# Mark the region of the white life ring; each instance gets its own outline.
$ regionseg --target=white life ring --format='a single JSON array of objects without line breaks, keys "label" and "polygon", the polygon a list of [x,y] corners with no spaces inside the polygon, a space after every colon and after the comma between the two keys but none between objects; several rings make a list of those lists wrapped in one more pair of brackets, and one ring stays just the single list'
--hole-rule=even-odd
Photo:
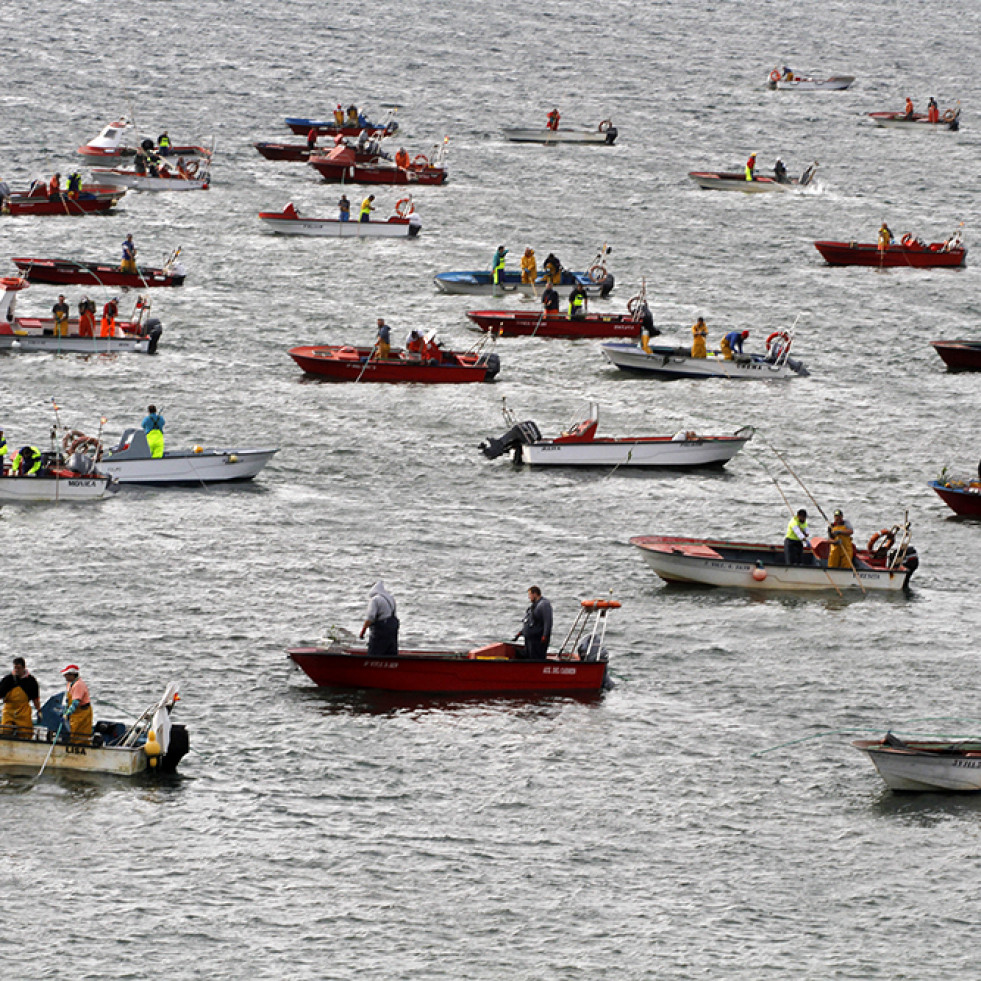
[{"label": "white life ring", "polygon": [[395,209],[396,214],[400,217],[405,218],[414,213],[415,209],[411,196],[400,199],[396,202]]},{"label": "white life ring", "polygon": [[606,119],[601,121],[598,125],[598,131],[602,133],[606,132],[613,127],[612,120]]}]

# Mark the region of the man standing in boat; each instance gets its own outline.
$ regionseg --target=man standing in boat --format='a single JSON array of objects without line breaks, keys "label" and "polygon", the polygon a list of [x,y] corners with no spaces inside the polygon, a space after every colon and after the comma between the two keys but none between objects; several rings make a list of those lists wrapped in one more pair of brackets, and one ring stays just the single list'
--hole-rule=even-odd
[{"label": "man standing in boat", "polygon": [[887,225],[883,220],[878,233],[878,251],[885,252],[894,239],[893,234]]},{"label": "man standing in boat", "polygon": [[30,709],[31,701],[39,715],[41,710],[38,681],[27,671],[25,659],[18,656],[13,659],[12,672],[0,680],[0,700],[3,704],[0,720],[0,734],[7,736],[15,735],[20,738],[30,739],[33,733],[33,724]]},{"label": "man standing in boat", "polygon": [[338,202],[339,216],[339,220],[342,222],[346,222],[350,220],[350,202],[345,193],[342,193],[342,195]]},{"label": "man standing in boat", "polygon": [[373,202],[376,197],[372,194],[363,199],[360,207],[359,222],[369,222],[371,213],[374,209]]},{"label": "man standing in boat", "polygon": [[749,157],[745,166],[745,181],[753,181],[755,177],[755,168],[757,155],[754,151]]},{"label": "man standing in boat", "polygon": [[542,295],[543,314],[546,318],[558,313],[560,300],[559,295],[550,281],[546,280],[546,287]]},{"label": "man standing in boat", "polygon": [[787,527],[784,543],[784,554],[786,566],[803,566],[805,562],[804,547],[809,544],[809,537],[807,525],[807,511],[801,508],[790,520]]},{"label": "man standing in boat", "polygon": [[367,656],[372,657],[398,656],[398,637],[399,621],[396,615],[396,602],[391,593],[387,591],[382,580],[378,580],[369,592],[369,602],[365,620],[358,637],[363,638],[366,632],[370,630],[367,647]]},{"label": "man standing in boat", "polygon": [[120,268],[120,272],[127,273],[136,274],[137,270],[136,261],[137,248],[133,239],[132,234],[128,234],[122,245],[122,259]]},{"label": "man standing in boat", "polygon": [[691,350],[691,358],[706,358],[707,354],[706,345],[706,341],[708,334],[708,330],[703,317],[699,316],[696,322],[692,327],[692,334],[693,338]]},{"label": "man standing in boat", "polygon": [[52,312],[54,316],[54,336],[59,337],[67,337],[69,332],[69,308],[65,300],[65,296],[59,294],[57,301],[52,308]]},{"label": "man standing in boat", "polygon": [[777,158],[774,167],[774,178],[779,183],[789,183],[786,168],[781,158]]},{"label": "man standing in boat", "polygon": [[386,360],[390,357],[391,347],[391,328],[387,324],[383,318],[377,318],[377,335],[375,347],[375,356],[380,360]]},{"label": "man standing in boat", "polygon": [[548,113],[547,118],[547,129],[551,131],[557,131],[559,126],[560,116],[559,109],[558,111],[557,107]]},{"label": "man standing in boat", "polygon": [[165,443],[164,432],[165,421],[163,416],[158,413],[155,405],[152,404],[148,406],[147,414],[142,421],[141,426],[146,435],[147,443],[153,458],[159,458],[163,456]]},{"label": "man standing in boat", "polygon": [[66,682],[66,689],[64,699],[64,718],[68,723],[71,743],[87,742],[91,739],[93,726],[93,715],[89,690],[85,682],[81,679],[78,665],[70,664],[61,670]]},{"label": "man standing in boat", "polygon": [[502,243],[495,252],[492,261],[492,276],[494,291],[496,294],[501,285],[501,282],[505,269],[506,256],[509,251]]},{"label": "man standing in boat", "polygon": [[577,283],[572,290],[569,297],[568,312],[569,318],[573,320],[584,320],[586,317],[586,307],[587,299],[585,291],[581,284]]},{"label": "man standing in boat", "polygon": [[525,659],[538,660],[546,660],[552,625],[552,608],[549,600],[545,598],[537,584],[528,589],[529,606],[526,611],[521,629],[514,639],[524,638],[524,652],[521,656]]},{"label": "man standing in boat", "polygon": [[853,541],[854,529],[850,522],[844,518],[842,510],[838,509],[834,511],[832,523],[828,527],[828,536],[831,541],[831,546],[828,558],[828,568],[853,568],[854,546]]}]

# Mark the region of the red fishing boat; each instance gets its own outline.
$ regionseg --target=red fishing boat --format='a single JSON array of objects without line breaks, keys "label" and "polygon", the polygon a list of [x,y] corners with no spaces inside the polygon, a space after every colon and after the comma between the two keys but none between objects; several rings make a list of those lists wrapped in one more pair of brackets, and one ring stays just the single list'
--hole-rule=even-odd
[{"label": "red fishing boat", "polygon": [[579,614],[557,653],[543,660],[523,659],[524,647],[510,642],[500,642],[464,651],[430,650],[408,650],[381,657],[369,656],[366,649],[338,645],[289,649],[288,655],[318,686],[436,694],[575,694],[598,693],[607,685],[608,656],[603,646],[610,612],[621,605],[614,600],[582,600]]},{"label": "red fishing boat", "polygon": [[288,353],[306,373],[338,381],[398,383],[411,382],[430,384],[456,384],[492,381],[500,371],[500,362],[497,353],[457,352],[439,349],[438,357],[420,357],[404,351],[392,350],[390,357],[385,359],[376,358],[376,348],[333,345],[303,346],[290,349]]},{"label": "red fishing boat", "polygon": [[981,341],[959,340],[930,342],[949,369],[956,371],[961,370],[981,371]]},{"label": "red fishing boat", "polygon": [[441,185],[447,180],[447,171],[443,164],[444,156],[443,147],[438,148],[431,158],[423,154],[416,155],[407,167],[399,167],[394,162],[383,159],[367,163],[359,163],[354,148],[341,144],[333,148],[329,153],[309,156],[308,164],[316,169],[326,182],[344,182],[399,185],[410,184]]},{"label": "red fishing boat", "polygon": [[883,251],[874,243],[815,241],[814,245],[829,265],[855,265],[879,267],[899,267],[922,268],[957,267],[965,264],[967,249],[957,235],[943,242],[926,244],[906,233],[899,244],[891,244]]},{"label": "red fishing boat", "polygon": [[642,323],[631,314],[590,314],[577,319],[557,313],[546,315],[532,311],[486,310],[470,310],[465,315],[483,331],[503,336],[533,336],[553,338],[638,338],[641,332]]},{"label": "red fishing boat", "polygon": [[[308,161],[311,156],[322,156],[329,151],[327,147],[310,146],[309,144],[291,144],[272,142],[259,142],[252,145],[265,159],[295,161]],[[351,148],[355,153],[355,163],[370,163],[382,158],[388,159],[381,149],[380,141],[376,138],[359,140],[357,145]],[[342,142],[343,136],[339,135],[334,137],[335,146],[348,146]]]},{"label": "red fishing boat", "polygon": [[93,213],[104,213],[113,209],[126,192],[126,188],[110,185],[84,185],[76,197],[69,197],[65,192],[59,192],[50,198],[46,186],[39,181],[29,193],[13,193],[5,199],[2,210],[11,215],[79,215]]},{"label": "red fishing boat", "polygon": [[177,287],[183,285],[186,275],[185,267],[176,260],[181,250],[177,249],[162,268],[138,267],[135,273],[121,271],[118,265],[70,259],[16,258],[11,259],[29,282],[62,285],[74,284],[142,289],[152,287]]},{"label": "red fishing boat", "polygon": [[160,154],[166,157],[205,160],[209,160],[213,152],[202,146],[168,144],[162,147],[150,139],[140,139],[133,123],[128,118],[122,118],[107,125],[96,138],[78,148],[77,152],[81,155],[106,160],[122,160],[136,156],[139,148],[148,153]]},{"label": "red fishing boat", "polygon": [[931,481],[930,485],[942,500],[958,515],[974,517],[981,517],[981,465],[979,465],[979,472],[976,478],[967,477],[961,478],[949,477],[944,474],[936,481]]}]

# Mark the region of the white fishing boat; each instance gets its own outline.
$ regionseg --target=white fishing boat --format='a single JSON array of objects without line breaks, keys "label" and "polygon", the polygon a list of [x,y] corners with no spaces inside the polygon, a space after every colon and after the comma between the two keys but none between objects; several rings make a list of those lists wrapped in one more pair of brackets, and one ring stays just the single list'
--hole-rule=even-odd
[{"label": "white fishing boat", "polygon": [[259,218],[276,233],[281,235],[343,238],[407,238],[416,237],[422,229],[422,222],[413,205],[410,198],[405,198],[396,203],[396,213],[386,220],[359,221],[309,217],[300,213],[291,202],[280,212],[259,212]]},{"label": "white fishing boat", "polygon": [[543,438],[536,423],[530,420],[518,422],[505,404],[504,413],[509,429],[502,437],[489,439],[479,447],[490,460],[512,451],[514,462],[538,466],[675,468],[722,467],[752,438],[753,430],[747,426],[732,435],[700,435],[689,429],[672,435],[628,437],[598,437],[599,405],[593,401],[585,417],[577,419],[556,438]]},{"label": "white fishing boat", "polygon": [[83,156],[109,160],[135,158],[139,148],[148,153],[158,154],[169,160],[175,160],[179,157],[186,161],[195,160],[210,160],[213,151],[201,146],[189,145],[173,145],[161,147],[152,139],[140,138],[134,125],[128,118],[124,117],[105,126],[96,138],[79,147],[77,152]]},{"label": "white fishing boat", "polygon": [[814,162],[802,174],[800,178],[788,178],[779,181],[774,177],[759,174],[751,181],[746,181],[744,173],[734,172],[715,172],[697,171],[689,172],[688,177],[702,189],[730,191],[755,194],[764,193],[782,193],[802,190],[811,184],[818,163]]},{"label": "white fishing boat", "polygon": [[505,139],[512,142],[533,143],[545,145],[566,144],[576,144],[613,145],[618,135],[618,131],[613,125],[611,120],[607,119],[600,122],[595,129],[551,129],[547,127],[533,128],[505,128],[503,132]]},{"label": "white fishing boat", "polygon": [[85,474],[66,468],[45,469],[34,476],[17,476],[5,474],[0,478],[0,503],[32,503],[36,502],[71,503],[101,500],[118,491],[118,484],[111,476],[98,474]]},{"label": "white fishing boat", "polygon": [[867,755],[888,787],[894,790],[920,792],[981,792],[981,741],[976,737],[944,739],[901,739],[890,731],[882,740],[855,740],[851,745]]},{"label": "white fishing boat", "polygon": [[185,727],[171,723],[170,715],[179,698],[176,684],[170,684],[160,699],[147,708],[133,725],[110,721],[99,721],[94,725],[92,738],[82,741],[69,741],[62,717],[63,693],[52,696],[42,708],[42,725],[34,726],[28,738],[5,733],[0,734],[0,767],[35,771],[54,770],[131,776],[150,770],[163,773],[173,772],[190,747]]},{"label": "white fishing boat", "polygon": [[106,474],[123,484],[162,485],[192,485],[241,482],[253,479],[269,462],[278,451],[275,447],[218,449],[195,446],[189,449],[165,450],[162,457],[153,457],[142,428],[126,429],[115,448],[103,448],[101,440],[87,436],[77,431],[68,432],[64,438],[70,461],[86,466],[75,455],[82,452],[95,472]]},{"label": "white fishing boat", "polygon": [[3,277],[0,281],[4,291],[0,298],[0,352],[21,353],[47,352],[62,354],[75,353],[80,354],[155,353],[162,331],[160,319],[149,317],[150,301],[143,295],[136,297],[133,312],[129,320],[113,320],[112,330],[102,337],[100,324],[95,322],[92,335],[82,334],[79,317],[69,318],[66,335],[56,335],[53,317],[15,317],[18,292],[28,287],[28,281],[21,277]]},{"label": "white fishing boat", "polygon": [[839,75],[821,79],[801,76],[786,67],[782,70],[778,67],[771,70],[766,85],[772,90],[811,91],[823,91],[844,90],[850,88],[855,81],[855,76]]},{"label": "white fishing boat", "polygon": [[854,568],[828,568],[827,562],[831,545],[827,538],[811,537],[812,549],[805,552],[805,565],[787,565],[783,545],[761,544],[655,535],[632,537],[629,543],[640,549],[645,560],[665,582],[747,589],[759,592],[792,591],[801,592],[834,590],[843,593],[875,591],[897,592],[907,588],[911,577],[919,564],[915,549],[909,543],[909,524],[884,531],[890,538],[889,546],[854,550]]},{"label": "white fishing boat", "polygon": [[789,356],[794,334],[793,327],[787,331],[772,332],[768,340],[766,353],[735,354],[729,360],[719,351],[708,351],[705,358],[692,357],[690,347],[651,344],[646,352],[640,345],[624,342],[606,342],[601,345],[601,350],[609,362],[621,370],[670,380],[686,378],[690,379],[721,378],[736,380],[782,379],[807,376],[809,372],[802,362]]},{"label": "white fishing boat", "polygon": [[210,172],[206,169],[193,173],[182,173],[175,169],[165,174],[153,175],[125,167],[105,168],[96,167],[91,170],[105,183],[142,191],[156,192],[169,191],[184,191],[207,190],[210,185]]}]

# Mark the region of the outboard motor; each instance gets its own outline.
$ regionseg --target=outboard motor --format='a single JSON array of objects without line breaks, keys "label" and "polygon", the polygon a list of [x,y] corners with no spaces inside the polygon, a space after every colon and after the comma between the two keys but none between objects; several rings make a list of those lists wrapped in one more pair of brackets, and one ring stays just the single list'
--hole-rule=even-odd
[{"label": "outboard motor", "polygon": [[160,771],[170,773],[175,772],[180,760],[189,752],[189,737],[185,726],[180,724],[171,724],[168,750],[161,759],[159,766]]},{"label": "outboard motor", "polygon": [[480,444],[479,448],[488,459],[495,459],[514,449],[519,449],[522,445],[526,445],[536,442],[541,439],[541,432],[534,421],[528,420],[518,423],[500,438],[491,438]]},{"label": "outboard motor", "polygon": [[581,660],[589,662],[600,660],[601,661],[608,661],[608,652],[602,645],[600,637],[594,635],[590,637],[584,637],[578,645],[576,650],[579,655]]},{"label": "outboard motor", "polygon": [[605,136],[607,145],[613,145],[618,135],[618,130],[612,125],[607,128]]},{"label": "outboard motor", "polygon": [[148,138],[142,140],[140,145],[143,150],[148,151],[152,151],[154,148],[154,144],[152,140]]},{"label": "outboard motor", "polygon": [[149,339],[148,354],[155,354],[160,337],[162,333],[162,326],[161,321],[157,318],[151,318],[147,320],[144,329],[144,333]]},{"label": "outboard motor", "polygon": [[904,580],[903,587],[904,591],[908,590],[911,577],[917,569],[919,564],[919,559],[915,547],[909,546],[905,555],[904,563],[908,570]]},{"label": "outboard motor", "polygon": [[600,294],[601,298],[606,298],[614,288],[615,284],[615,277],[611,274],[607,274],[605,278],[600,283]]},{"label": "outboard motor", "polygon": [[500,360],[499,355],[495,352],[490,352],[482,359],[486,369],[485,381],[489,381],[496,377],[500,371]]}]

